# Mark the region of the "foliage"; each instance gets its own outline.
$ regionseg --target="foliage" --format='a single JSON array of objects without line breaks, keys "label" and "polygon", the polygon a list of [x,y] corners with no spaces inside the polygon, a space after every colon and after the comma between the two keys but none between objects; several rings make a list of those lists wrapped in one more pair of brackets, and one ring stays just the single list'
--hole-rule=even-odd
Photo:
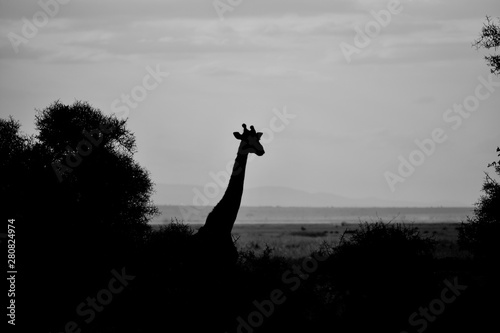
[{"label": "foliage", "polygon": [[[475,204],[474,216],[468,218],[466,223],[462,223],[459,232],[459,245],[462,249],[469,250],[477,259],[496,260],[500,257],[500,243],[497,241],[500,236],[500,185],[498,181],[487,174],[486,175],[482,188],[484,194],[480,196],[479,201]],[[488,49],[493,48],[496,50],[500,45],[500,25],[496,25],[487,15],[480,38],[472,44],[477,48],[483,47]],[[491,55],[485,57],[488,63],[491,68],[491,72],[497,75],[500,74],[500,55]],[[493,167],[496,174],[500,177],[500,159],[498,161],[494,161],[487,166]],[[500,157],[500,147],[497,147],[496,151]]]},{"label": "foliage", "polygon": [[[497,241],[500,236],[500,185],[498,181],[486,174],[482,189],[484,193],[476,204],[474,211],[474,216],[468,218],[466,223],[462,223],[459,232],[459,244],[462,249],[466,249],[473,253],[476,258],[483,259],[498,259],[500,256],[500,242]],[[500,166],[499,162],[494,162],[488,165],[495,168],[495,172],[500,176]],[[497,148],[497,152],[500,152],[500,148]]]},{"label": "foliage", "polygon": [[[0,170],[3,170],[0,174],[0,184],[1,192],[7,198],[19,191],[19,188],[13,180],[18,174],[27,174],[29,165],[30,156],[30,152],[33,148],[33,143],[31,138],[25,135],[20,132],[20,123],[10,116],[8,120],[2,119],[0,118]],[[6,202],[6,207],[9,207],[10,202]]]},{"label": "foliage", "polygon": [[[351,326],[352,331],[362,331],[371,328],[381,327],[396,329],[405,324],[404,320],[414,307],[418,306],[418,301],[429,292],[429,285],[433,284],[432,277],[429,273],[433,259],[432,255],[435,243],[432,239],[421,236],[418,229],[402,224],[385,223],[381,221],[373,223],[364,223],[354,230],[346,230],[338,246],[329,248],[323,245],[320,251],[324,253],[332,253],[320,273],[322,280],[320,287],[330,295],[325,301],[325,307],[338,315],[338,322],[340,326],[344,325]],[[400,322],[389,319],[389,317],[404,319]],[[363,322],[355,321],[361,317],[365,318]]]},{"label": "foliage", "polygon": [[0,153],[2,157],[0,161],[2,167],[6,166],[10,160],[19,154],[27,150],[30,144],[30,138],[20,133],[20,123],[10,116],[8,120],[0,119]]},{"label": "foliage", "polygon": [[[23,294],[38,302],[23,302],[32,305],[32,315],[47,324],[73,316],[76,305],[108,282],[111,269],[121,270],[130,255],[143,245],[150,229],[148,222],[157,210],[150,201],[153,185],[146,170],[133,160],[133,154],[136,150],[134,134],[126,128],[126,121],[105,115],[85,102],[76,102],[71,105],[65,105],[57,101],[36,114],[36,135],[29,137],[20,132],[20,124],[11,118],[7,120],[0,119],[1,187],[5,218],[15,218],[19,234],[23,240],[17,254],[23,264],[24,276],[28,277]],[[65,166],[64,173],[58,175],[53,166],[58,163]],[[41,302],[46,305],[41,310],[37,305]],[[82,146],[84,140],[94,142]]]},{"label": "foliage", "polygon": [[179,243],[184,242],[191,236],[196,232],[193,229],[190,225],[184,223],[176,218],[172,218],[169,224],[160,225],[157,231],[152,231],[148,240],[148,244],[155,242],[163,244]]},{"label": "foliage", "polygon": [[434,245],[434,241],[429,238],[421,237],[419,229],[401,224],[384,223],[383,221],[373,223],[368,223],[360,224],[359,228],[348,234],[348,236],[344,235],[334,254],[338,256],[346,253],[350,253],[361,251],[370,256],[370,257],[383,256],[384,258],[388,255],[408,258],[426,256],[431,256]]},{"label": "foliage", "polygon": [[[489,49],[494,48],[496,51],[500,44],[500,17],[499,20],[499,24],[495,24],[495,22],[488,16],[486,16],[486,22],[483,26],[480,37],[472,43],[476,49],[483,48]],[[500,74],[500,55],[489,55],[484,57],[487,63],[491,68],[491,73],[496,74],[496,75]]]},{"label": "foliage", "polygon": [[[91,212],[91,219],[86,219],[84,223],[114,228],[113,232],[125,233],[127,237],[140,239],[149,228],[146,223],[158,210],[152,204],[149,198],[154,188],[148,173],[133,160],[133,155],[136,151],[135,139],[132,133],[125,127],[126,121],[107,116],[87,103],[78,101],[71,105],[65,105],[57,101],[43,110],[39,111],[36,116],[36,127],[39,132],[37,136],[38,145],[44,148],[51,161],[47,161],[54,169],[54,161],[68,166],[68,155],[81,155],[81,162],[69,172],[65,173],[61,183],[52,182],[52,186],[59,193],[66,192],[73,200],[64,203],[85,216],[86,211]],[[87,156],[78,151],[79,144],[84,140],[90,141],[86,133],[93,133],[93,139],[102,142],[92,145],[91,151],[86,152]],[[57,171],[53,170],[52,180],[55,180]],[[103,128],[111,130],[107,133],[103,132]]]}]

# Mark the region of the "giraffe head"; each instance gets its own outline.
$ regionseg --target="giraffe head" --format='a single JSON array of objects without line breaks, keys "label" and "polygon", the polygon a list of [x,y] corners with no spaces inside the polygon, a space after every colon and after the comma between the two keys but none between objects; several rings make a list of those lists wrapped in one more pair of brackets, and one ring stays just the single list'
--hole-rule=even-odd
[{"label": "giraffe head", "polygon": [[241,140],[240,146],[238,151],[243,154],[254,153],[259,156],[262,156],[265,152],[260,142],[260,139],[263,133],[255,131],[254,126],[250,126],[250,130],[248,130],[246,124],[242,124],[244,129],[243,133],[233,132],[234,137],[239,140]]}]

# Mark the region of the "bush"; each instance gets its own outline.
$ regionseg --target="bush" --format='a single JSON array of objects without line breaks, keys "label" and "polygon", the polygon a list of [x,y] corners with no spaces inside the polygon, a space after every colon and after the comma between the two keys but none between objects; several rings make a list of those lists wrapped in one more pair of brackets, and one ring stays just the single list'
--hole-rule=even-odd
[{"label": "bush", "polygon": [[340,243],[335,250],[335,255],[341,255],[344,253],[351,253],[355,251],[363,252],[371,258],[391,258],[395,257],[408,259],[431,255],[434,247],[434,241],[429,238],[423,238],[417,228],[407,226],[403,224],[399,224],[385,223],[381,221],[374,223],[363,223],[356,229],[348,233],[348,236],[343,235]]},{"label": "bush", "polygon": [[[338,246],[328,249],[323,248],[323,252],[333,252],[323,267],[320,288],[329,292],[325,306],[331,314],[335,314],[340,331],[360,331],[369,329],[397,329],[405,326],[408,315],[419,303],[435,283],[431,271],[433,256],[434,240],[420,236],[418,229],[401,224],[384,223],[380,221],[375,223],[365,223],[349,233],[344,233]],[[363,317],[363,321],[356,320]]]},{"label": "bush", "polygon": [[[494,179],[487,174],[482,189],[484,193],[476,204],[474,211],[474,216],[467,219],[467,223],[463,223],[459,229],[459,244],[462,249],[469,250],[476,259],[491,261],[497,260],[500,256],[500,243],[498,239],[500,236],[500,184]],[[496,174],[500,176],[500,161],[489,164],[490,167],[494,167]],[[500,148],[497,148],[498,155],[500,158]]]}]

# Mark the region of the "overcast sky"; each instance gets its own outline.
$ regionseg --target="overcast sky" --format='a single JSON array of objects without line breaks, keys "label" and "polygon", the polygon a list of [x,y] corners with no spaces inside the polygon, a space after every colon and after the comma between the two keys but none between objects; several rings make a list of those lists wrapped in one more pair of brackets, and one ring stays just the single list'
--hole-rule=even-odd
[{"label": "overcast sky", "polygon": [[[159,0],[133,1],[73,0],[55,7],[53,1],[46,0],[48,16],[37,1],[0,0],[0,117],[11,115],[22,122],[22,131],[33,133],[35,109],[45,108],[56,100],[69,104],[77,100],[87,101],[107,114],[128,109],[128,126],[135,133],[138,145],[137,159],[157,183],[203,185],[211,181],[209,174],[223,171],[235,155],[238,144],[231,132],[241,130],[241,123],[254,124],[257,130],[267,129],[263,139],[267,154],[250,161],[247,171],[246,186],[285,186],[315,192],[329,192],[353,198],[372,196],[384,199],[414,201],[446,200],[472,204],[478,199],[487,164],[495,159],[495,149],[500,143],[500,85],[487,84],[489,70],[483,59],[485,52],[477,51],[470,45],[478,36],[486,15],[500,16],[500,2],[496,0],[467,1],[463,0],[402,0],[398,7],[388,1],[264,0],[221,0],[216,7],[213,0]],[[438,141],[433,151],[419,153],[415,140],[428,142],[434,130]],[[416,163],[413,172],[398,173],[401,157]],[[465,102],[472,111],[446,111]],[[379,13],[381,23],[376,23],[372,11]],[[290,115],[284,122],[276,113]],[[359,36],[366,28],[371,36]],[[154,78],[149,72],[162,72]],[[125,95],[131,96],[128,102],[121,98]]]}]

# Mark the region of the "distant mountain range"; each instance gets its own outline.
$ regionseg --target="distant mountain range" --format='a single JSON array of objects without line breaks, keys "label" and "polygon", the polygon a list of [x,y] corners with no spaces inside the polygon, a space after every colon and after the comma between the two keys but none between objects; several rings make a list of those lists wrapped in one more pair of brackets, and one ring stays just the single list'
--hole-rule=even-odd
[{"label": "distant mountain range", "polygon": [[[416,202],[384,200],[371,197],[354,199],[344,197],[330,193],[318,192],[320,193],[311,193],[301,190],[286,187],[264,186],[266,187],[245,188],[242,200],[242,206],[271,206],[294,207],[437,207],[441,206],[446,207],[467,207],[463,203],[439,201],[437,202]],[[203,186],[187,185],[183,185],[157,184],[152,199],[156,205],[193,205],[200,206],[217,204],[224,193],[225,188],[215,187],[209,189],[205,195]]]}]

